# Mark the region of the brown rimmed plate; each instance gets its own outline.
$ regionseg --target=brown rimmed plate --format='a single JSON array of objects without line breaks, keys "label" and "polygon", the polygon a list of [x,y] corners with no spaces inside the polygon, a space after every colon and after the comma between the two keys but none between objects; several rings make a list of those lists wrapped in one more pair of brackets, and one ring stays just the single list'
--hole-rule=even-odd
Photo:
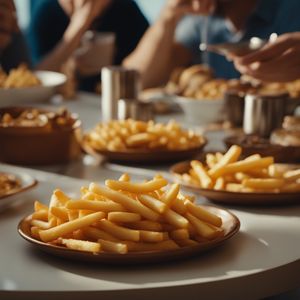
[{"label": "brown rimmed plate", "polygon": [[[176,164],[171,167],[170,171],[173,176],[175,181],[179,183],[183,186],[191,190],[200,194],[213,202],[221,204],[245,205],[248,206],[253,205],[257,206],[276,205],[300,204],[300,192],[290,193],[253,193],[233,192],[221,190],[205,189],[184,182],[176,175],[180,174],[187,173],[190,167],[190,161],[185,161]],[[288,167],[288,165],[282,165],[282,167]]]},{"label": "brown rimmed plate", "polygon": [[133,149],[122,151],[111,151],[101,150],[103,151],[93,149],[86,141],[83,141],[82,146],[83,150],[87,153],[93,156],[98,156],[100,155],[106,157],[110,161],[116,162],[131,163],[141,163],[145,164],[150,163],[155,163],[155,164],[179,161],[187,159],[191,159],[195,157],[201,153],[207,142],[205,139],[203,143],[198,147],[185,150],[151,150],[145,149],[137,150]]},{"label": "brown rimmed plate", "polygon": [[[234,135],[228,137],[224,139],[224,142],[229,149],[233,145],[239,145],[242,149],[243,156],[249,156],[253,154],[259,154],[262,156],[273,156],[276,162],[281,163],[300,163],[300,146],[285,146],[273,144],[272,145],[269,141],[265,140],[265,142],[259,143],[254,143],[246,142],[245,139],[246,139],[245,135]],[[251,139],[251,137],[248,138]]]},{"label": "brown rimmed plate", "polygon": [[27,191],[32,188],[36,186],[38,182],[34,178],[29,175],[25,173],[12,173],[8,168],[0,166],[0,173],[3,173],[16,176],[17,180],[21,181],[20,182],[20,187],[15,188],[11,190],[4,194],[0,194],[0,210],[2,210],[7,207],[11,205],[17,201],[19,201],[19,198],[13,196],[17,196],[22,193]]},{"label": "brown rimmed plate", "polygon": [[48,253],[59,257],[81,261],[110,264],[128,264],[149,263],[170,261],[174,260],[187,258],[199,255],[221,245],[236,234],[239,230],[240,226],[240,221],[236,216],[227,210],[211,206],[203,206],[211,212],[221,217],[223,221],[224,236],[219,237],[211,241],[205,242],[195,246],[185,247],[173,250],[165,251],[133,252],[125,254],[105,253],[94,254],[82,251],[74,250],[59,246],[46,243],[33,238],[30,233],[30,217],[27,217],[21,220],[18,226],[18,233],[26,240],[41,250]]}]

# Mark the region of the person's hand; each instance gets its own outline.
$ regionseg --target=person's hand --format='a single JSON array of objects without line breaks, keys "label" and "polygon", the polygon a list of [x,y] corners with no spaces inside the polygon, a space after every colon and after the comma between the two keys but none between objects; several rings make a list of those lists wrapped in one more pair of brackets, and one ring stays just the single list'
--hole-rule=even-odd
[{"label": "person's hand", "polygon": [[73,21],[83,25],[89,26],[94,20],[96,18],[102,14],[110,4],[111,4],[112,0],[59,0],[60,4],[66,13],[70,16],[71,22]]},{"label": "person's hand", "polygon": [[216,0],[168,0],[167,4],[163,10],[162,15],[163,18],[169,20],[173,20],[177,21],[187,14],[195,14],[206,15],[210,14],[214,11],[216,4]]},{"label": "person's hand", "polygon": [[261,49],[251,54],[241,57],[232,57],[236,68],[243,74],[248,75],[257,79],[264,81],[285,82],[295,80],[300,78],[300,32],[296,32],[294,33],[289,33],[281,35],[273,42],[269,43]]},{"label": "person's hand", "polygon": [[11,40],[12,33],[18,31],[17,19],[16,15],[16,11],[13,0],[0,0],[0,50],[1,50],[7,47]]}]

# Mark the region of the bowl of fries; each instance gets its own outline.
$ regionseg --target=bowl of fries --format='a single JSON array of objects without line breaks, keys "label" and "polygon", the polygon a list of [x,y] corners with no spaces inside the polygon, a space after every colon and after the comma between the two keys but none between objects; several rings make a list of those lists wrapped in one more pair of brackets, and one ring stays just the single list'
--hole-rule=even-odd
[{"label": "bowl of fries", "polygon": [[220,153],[209,153],[206,155],[205,162],[196,160],[176,164],[171,169],[174,179],[185,186],[198,192],[202,195],[213,201],[222,203],[244,205],[266,205],[299,203],[300,199],[300,170],[298,165],[285,165],[275,164],[273,156],[262,157],[258,154],[251,155],[243,159],[240,159],[242,151],[241,147],[234,145],[224,154]]},{"label": "bowl of fries", "polygon": [[36,165],[47,164],[64,163],[77,158],[81,152],[80,144],[81,124],[76,115],[70,113],[63,109],[56,112],[27,107],[6,107],[0,109],[0,160],[7,163],[27,165]]},{"label": "bowl of fries", "polygon": [[85,134],[83,141],[83,147],[88,153],[102,155],[106,157],[110,160],[134,163],[158,163],[185,159],[193,157],[201,152],[206,143],[206,139],[192,131],[183,129],[177,122],[171,120],[167,124],[157,123],[153,121],[146,122],[127,119],[128,120],[113,121],[98,124],[95,128]]},{"label": "bowl of fries", "polygon": [[233,236],[239,231],[240,223],[236,216],[226,210],[215,207],[195,204],[195,197],[182,194],[179,184],[169,184],[167,180],[159,175],[146,182],[132,182],[128,174],[124,174],[117,180],[105,180],[105,186],[93,183],[81,188],[81,195],[75,200],[58,189],[53,192],[49,205],[36,201],[34,205],[34,212],[19,223],[18,230],[21,236],[42,250],[62,257],[85,261],[89,261],[112,264],[149,263],[185,258],[201,253],[220,245]]},{"label": "bowl of fries", "polygon": [[58,87],[62,86],[66,81],[66,76],[60,73],[48,71],[33,71],[29,70],[26,66],[21,65],[17,68],[12,70],[7,74],[0,70],[0,107],[12,105],[16,105],[26,103],[42,102],[47,100],[56,93]]}]

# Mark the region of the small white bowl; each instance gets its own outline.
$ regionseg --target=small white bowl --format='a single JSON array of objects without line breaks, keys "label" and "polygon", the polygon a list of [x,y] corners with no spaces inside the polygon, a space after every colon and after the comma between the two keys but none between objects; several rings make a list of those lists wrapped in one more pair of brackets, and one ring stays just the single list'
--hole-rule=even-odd
[{"label": "small white bowl", "polygon": [[225,101],[223,99],[213,100],[208,100],[202,99],[204,100],[193,99],[182,97],[175,97],[174,99],[177,104],[181,107],[184,112],[187,123],[202,125],[218,122],[224,120],[224,105]]},{"label": "small white bowl", "polygon": [[41,82],[40,86],[29,87],[23,88],[7,88],[9,89],[0,88],[0,107],[8,106],[12,106],[16,105],[33,103],[46,101],[52,96],[56,93],[58,87],[62,86],[66,81],[66,76],[62,73],[47,71],[35,71],[34,73],[38,78]]}]

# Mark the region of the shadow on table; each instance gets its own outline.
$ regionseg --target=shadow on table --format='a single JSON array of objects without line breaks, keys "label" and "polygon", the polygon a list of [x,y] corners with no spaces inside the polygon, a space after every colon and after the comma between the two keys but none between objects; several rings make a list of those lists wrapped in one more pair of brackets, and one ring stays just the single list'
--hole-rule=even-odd
[{"label": "shadow on table", "polygon": [[[270,246],[258,239],[241,231],[238,235],[224,245],[218,248],[204,254],[200,254],[199,257],[189,258],[172,262],[147,265],[148,264],[138,265],[130,265],[116,266],[112,265],[84,263],[77,261],[67,260],[53,257],[38,251],[32,251],[31,247],[29,255],[36,256],[47,264],[64,271],[86,277],[108,281],[130,284],[141,285],[147,283],[173,284],[177,281],[184,284],[185,281],[197,280],[202,277],[203,282],[225,276],[237,276],[242,272],[249,274],[257,272],[265,267],[267,259],[270,254]],[[257,257],[256,253],[261,253]]]}]

